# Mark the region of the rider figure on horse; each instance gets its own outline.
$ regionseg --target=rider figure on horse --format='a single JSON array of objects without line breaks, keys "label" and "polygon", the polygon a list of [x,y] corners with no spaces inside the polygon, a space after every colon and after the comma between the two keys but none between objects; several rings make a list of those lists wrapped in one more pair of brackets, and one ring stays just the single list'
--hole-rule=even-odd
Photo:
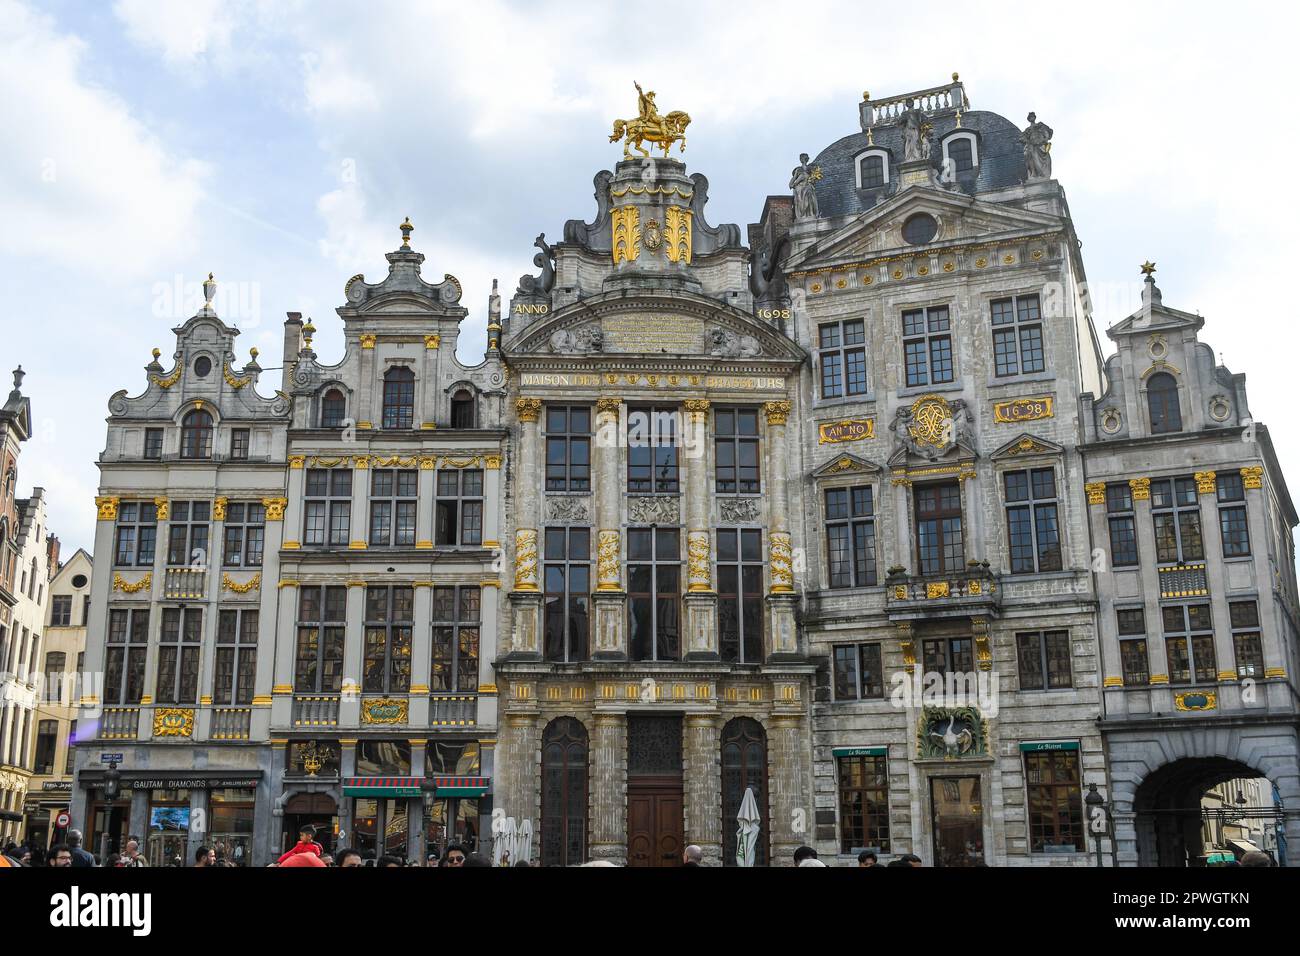
[{"label": "rider figure on horse", "polygon": [[654,132],[664,136],[667,132],[664,120],[657,112],[655,101],[655,91],[645,93],[638,82],[633,81],[638,93],[639,118],[644,125],[647,133]]}]

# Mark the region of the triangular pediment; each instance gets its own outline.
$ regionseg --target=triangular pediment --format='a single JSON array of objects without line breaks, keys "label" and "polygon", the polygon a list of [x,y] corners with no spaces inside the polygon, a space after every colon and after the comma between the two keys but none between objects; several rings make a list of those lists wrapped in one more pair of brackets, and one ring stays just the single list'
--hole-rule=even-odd
[{"label": "triangular pediment", "polygon": [[[912,187],[864,212],[849,223],[793,255],[785,267],[787,273],[803,269],[852,262],[883,255],[916,252],[973,242],[1014,241],[1061,227],[1062,221],[1058,216],[980,200],[965,194],[924,187]],[[907,245],[901,239],[902,223],[917,213],[928,213],[939,222],[939,231],[931,243],[917,246]]]},{"label": "triangular pediment", "polygon": [[900,444],[887,460],[888,467],[895,470],[922,470],[950,465],[954,466],[973,461],[978,457],[974,448],[964,440],[958,440],[942,452],[938,452],[932,457],[917,454]]},{"label": "triangular pediment", "polygon": [[824,464],[813,471],[811,476],[814,480],[835,477],[861,475],[877,475],[881,470],[880,466],[856,455],[848,453],[840,453]]},{"label": "triangular pediment", "polygon": [[684,357],[726,361],[774,361],[800,364],[807,354],[776,328],[729,305],[698,294],[679,291],[635,294],[619,291],[583,299],[517,331],[508,332],[503,348],[508,356],[638,356],[648,358]]},{"label": "triangular pediment", "polygon": [[[1157,289],[1154,304],[1144,304],[1139,310],[1107,329],[1107,335],[1113,340],[1123,337],[1187,329],[1200,330],[1204,324],[1204,319],[1198,315],[1166,307],[1161,304]],[[1150,298],[1150,293],[1145,293],[1143,298]]]},{"label": "triangular pediment", "polygon": [[1064,450],[1062,446],[1054,442],[1023,432],[1021,435],[997,449],[990,457],[994,460],[1002,460],[1031,457],[1060,455]]}]

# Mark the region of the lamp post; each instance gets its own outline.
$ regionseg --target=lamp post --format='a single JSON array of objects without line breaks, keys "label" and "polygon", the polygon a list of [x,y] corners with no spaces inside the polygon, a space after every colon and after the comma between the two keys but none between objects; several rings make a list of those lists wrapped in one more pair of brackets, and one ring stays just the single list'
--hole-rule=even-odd
[{"label": "lamp post", "polygon": [[1103,866],[1102,849],[1102,834],[1106,832],[1107,810],[1105,798],[1098,792],[1097,784],[1091,782],[1088,786],[1088,792],[1085,796],[1084,801],[1088,812],[1089,828],[1095,834],[1097,864],[1099,868]]},{"label": "lamp post", "polygon": [[107,859],[109,850],[109,831],[111,826],[112,812],[112,806],[120,796],[120,774],[117,768],[117,761],[112,759],[105,774],[103,784],[103,793],[105,805],[104,814],[104,826],[101,836],[101,853],[100,862],[102,866]]}]

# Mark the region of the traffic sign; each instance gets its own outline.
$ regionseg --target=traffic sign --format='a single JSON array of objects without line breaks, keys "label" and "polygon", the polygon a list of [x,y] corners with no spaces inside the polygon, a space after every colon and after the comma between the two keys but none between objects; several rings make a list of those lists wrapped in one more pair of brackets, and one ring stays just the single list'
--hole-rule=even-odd
[{"label": "traffic sign", "polygon": [[61,828],[67,828],[70,823],[70,815],[66,812],[61,812],[56,817],[56,827]]}]

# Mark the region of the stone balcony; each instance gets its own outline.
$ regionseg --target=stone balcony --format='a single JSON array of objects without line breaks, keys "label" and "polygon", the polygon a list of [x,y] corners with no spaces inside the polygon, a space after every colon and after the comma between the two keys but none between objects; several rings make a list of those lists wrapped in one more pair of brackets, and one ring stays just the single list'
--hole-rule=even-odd
[{"label": "stone balcony", "polygon": [[922,575],[910,575],[903,571],[892,573],[886,579],[886,611],[891,621],[900,622],[931,619],[968,617],[996,617],[1000,611],[1002,590],[1000,576],[989,571],[987,564],[971,564],[962,572]]},{"label": "stone balcony", "polygon": [[179,567],[165,569],[163,597],[167,600],[200,600],[206,597],[208,569],[197,567]]},{"label": "stone balcony", "polygon": [[140,708],[136,706],[128,707],[104,707],[100,720],[98,737],[102,740],[108,740],[137,739],[139,731],[139,720]]}]

